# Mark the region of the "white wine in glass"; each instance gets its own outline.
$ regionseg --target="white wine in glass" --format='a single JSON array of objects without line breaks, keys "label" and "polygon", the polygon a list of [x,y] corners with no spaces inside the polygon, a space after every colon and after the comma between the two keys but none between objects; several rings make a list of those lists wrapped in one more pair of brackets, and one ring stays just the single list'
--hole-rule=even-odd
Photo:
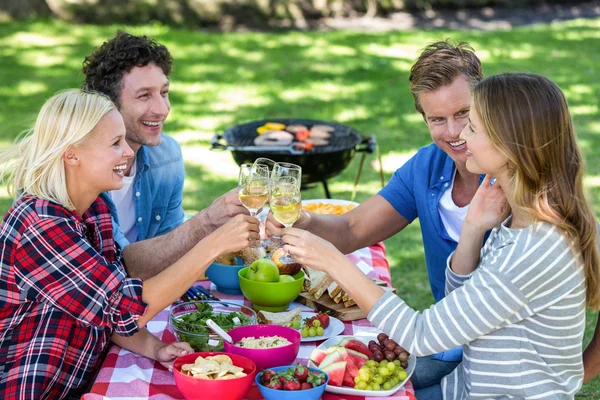
[{"label": "white wine in glass", "polygon": [[238,182],[238,195],[241,202],[248,210],[252,216],[255,216],[258,210],[265,205],[269,197],[269,175],[270,173],[268,169],[250,164],[242,164],[240,167],[240,172]]},{"label": "white wine in glass", "polygon": [[275,219],[286,227],[291,227],[298,219],[300,215],[301,211],[301,203],[298,198],[290,197],[278,197],[272,199],[270,205],[271,211]]},{"label": "white wine in glass", "polygon": [[286,227],[291,227],[299,217],[301,212],[301,198],[299,186],[295,177],[286,176],[273,179],[273,186],[270,204],[271,211],[275,219]]},{"label": "white wine in glass", "polygon": [[[272,184],[272,190],[270,202],[270,210],[276,220],[287,228],[291,227],[298,219],[300,216],[302,208],[301,204],[300,185],[295,177],[290,176],[274,177]],[[290,263],[294,262],[290,254],[280,257],[279,261],[283,263]]]}]

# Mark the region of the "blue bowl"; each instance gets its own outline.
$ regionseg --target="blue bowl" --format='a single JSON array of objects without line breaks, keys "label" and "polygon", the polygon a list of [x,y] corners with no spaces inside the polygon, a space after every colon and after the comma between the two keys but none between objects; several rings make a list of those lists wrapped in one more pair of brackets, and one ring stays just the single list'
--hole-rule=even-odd
[{"label": "blue bowl", "polygon": [[212,263],[206,271],[206,275],[216,286],[218,292],[235,295],[241,295],[240,285],[238,276],[238,272],[246,266],[237,266],[227,265],[216,263]]},{"label": "blue bowl", "polygon": [[[256,373],[255,382],[265,400],[317,400],[321,398],[329,381],[328,375],[325,372],[326,380],[323,384],[317,387],[310,389],[294,391],[288,391],[271,389],[266,387],[261,383],[260,379],[262,375],[262,372]],[[295,364],[290,366],[284,366],[269,368],[277,373],[291,368],[295,368]],[[312,372],[325,373],[322,371],[315,368],[307,368]]]}]

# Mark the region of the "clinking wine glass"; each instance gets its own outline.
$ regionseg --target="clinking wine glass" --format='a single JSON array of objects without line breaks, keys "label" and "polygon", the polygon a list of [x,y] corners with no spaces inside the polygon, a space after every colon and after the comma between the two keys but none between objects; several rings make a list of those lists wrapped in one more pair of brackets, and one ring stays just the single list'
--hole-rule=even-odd
[{"label": "clinking wine glass", "polygon": [[273,181],[282,177],[290,177],[295,178],[297,183],[298,189],[300,189],[301,185],[302,170],[300,166],[295,164],[288,163],[282,162],[276,162],[273,167],[272,176]]},{"label": "clinking wine glass", "polygon": [[254,217],[260,208],[262,208],[266,203],[269,197],[269,180],[270,172],[268,168],[259,165],[247,164],[241,164],[238,181],[238,196],[243,206],[248,209],[250,215]]},{"label": "clinking wine glass", "polygon": [[[287,228],[292,226],[296,222],[300,216],[302,207],[301,203],[300,184],[297,178],[292,176],[281,176],[273,178],[270,205],[271,212],[276,220]],[[280,257],[279,261],[283,263],[291,263],[295,261],[289,254],[284,256]]]}]

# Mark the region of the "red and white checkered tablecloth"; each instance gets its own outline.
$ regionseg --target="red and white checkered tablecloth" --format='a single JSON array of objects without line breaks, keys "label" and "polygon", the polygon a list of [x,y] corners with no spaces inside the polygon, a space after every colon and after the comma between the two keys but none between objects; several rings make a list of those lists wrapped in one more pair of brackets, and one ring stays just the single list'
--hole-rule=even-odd
[{"label": "red and white checkered tablecloth", "polygon": [[[157,362],[123,349],[118,346],[112,345],[90,392],[82,397],[82,400],[116,399],[139,400],[143,399],[162,400],[183,399],[174,381],[173,373],[168,371]],[[369,276],[381,279],[390,283],[390,272],[389,265],[385,256],[385,246],[381,243],[358,250],[347,256],[355,263]],[[161,312],[146,325],[149,331],[167,343],[175,342],[176,338],[168,326],[169,307]],[[324,400],[376,400],[380,399],[393,400],[415,400],[414,393],[410,380],[404,387],[394,394],[388,397],[367,397],[334,395],[326,392],[322,398]],[[345,328],[342,335],[351,335],[361,332],[379,332],[367,319],[354,321],[344,322]],[[229,302],[250,306],[249,302],[240,295],[228,295],[216,291],[215,286],[208,281],[201,281],[196,284],[209,289],[218,297]],[[321,342],[303,342],[296,361],[301,362],[306,365],[310,354]],[[245,399],[250,400],[262,400],[260,393],[254,384]],[[291,303],[290,308],[300,307],[309,309],[297,303]]]}]

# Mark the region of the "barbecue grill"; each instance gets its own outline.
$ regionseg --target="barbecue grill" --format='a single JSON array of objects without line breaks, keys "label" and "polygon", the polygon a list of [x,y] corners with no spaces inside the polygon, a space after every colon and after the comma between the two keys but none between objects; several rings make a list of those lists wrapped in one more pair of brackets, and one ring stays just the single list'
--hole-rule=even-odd
[{"label": "barbecue grill", "polygon": [[[237,164],[250,163],[261,157],[266,157],[278,162],[287,162],[302,166],[302,188],[306,189],[322,182],[327,199],[330,197],[327,180],[341,173],[351,162],[356,152],[372,153],[375,149],[376,141],[374,136],[363,137],[359,132],[347,126],[336,123],[323,121],[302,119],[268,119],[237,125],[225,131],[224,135],[216,134],[212,140],[212,150],[229,150]],[[315,146],[309,150],[298,149],[294,147],[295,142],[287,146],[254,146],[254,139],[258,136],[257,128],[268,122],[274,122],[281,123],[287,126],[297,124],[303,125],[310,129],[313,125],[328,125],[336,129],[332,133],[328,144],[324,146]]]}]

